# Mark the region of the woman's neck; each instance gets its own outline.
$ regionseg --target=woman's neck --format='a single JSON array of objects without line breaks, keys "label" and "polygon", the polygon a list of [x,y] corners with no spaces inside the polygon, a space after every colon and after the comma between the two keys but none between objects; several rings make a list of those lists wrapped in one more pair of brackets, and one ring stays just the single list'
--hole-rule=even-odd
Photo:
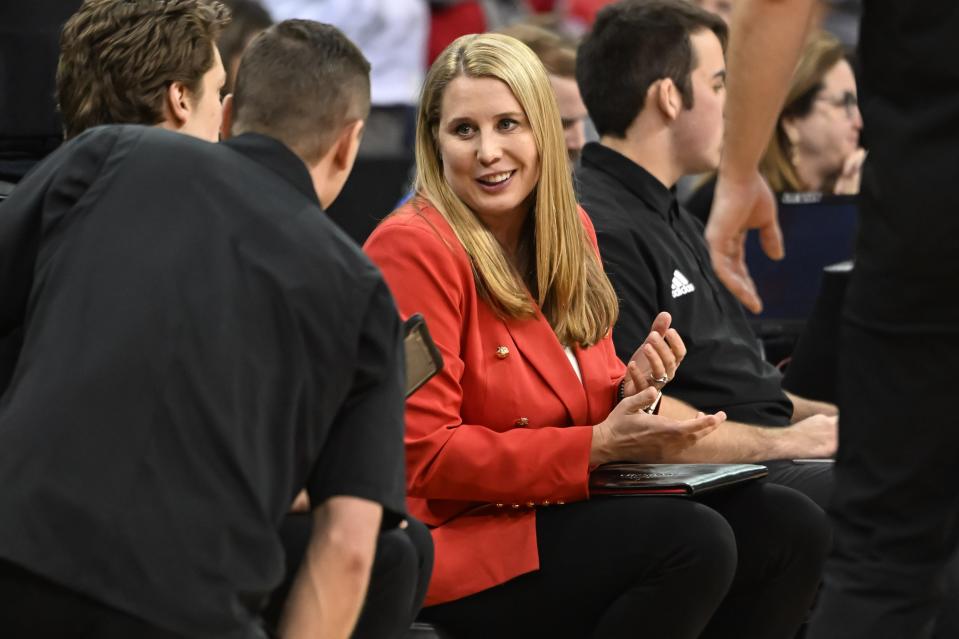
[{"label": "woman's neck", "polygon": [[527,239],[527,224],[529,220],[529,213],[498,216],[491,219],[480,216],[486,226],[503,249],[507,257],[520,274],[527,273],[530,261],[529,250],[529,243]]},{"label": "woman's neck", "polygon": [[511,259],[519,252],[522,242],[524,223],[516,224],[511,222],[507,225],[488,226],[492,234],[510,258]]}]

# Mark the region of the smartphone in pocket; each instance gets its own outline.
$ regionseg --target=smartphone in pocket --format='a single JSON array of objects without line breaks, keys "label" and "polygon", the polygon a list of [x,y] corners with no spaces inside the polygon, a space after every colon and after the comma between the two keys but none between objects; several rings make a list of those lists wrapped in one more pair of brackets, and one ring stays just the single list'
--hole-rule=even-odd
[{"label": "smartphone in pocket", "polygon": [[423,385],[443,368],[442,356],[432,339],[425,321],[422,315],[417,313],[409,317],[404,324],[404,341],[406,364],[406,396],[408,397]]}]

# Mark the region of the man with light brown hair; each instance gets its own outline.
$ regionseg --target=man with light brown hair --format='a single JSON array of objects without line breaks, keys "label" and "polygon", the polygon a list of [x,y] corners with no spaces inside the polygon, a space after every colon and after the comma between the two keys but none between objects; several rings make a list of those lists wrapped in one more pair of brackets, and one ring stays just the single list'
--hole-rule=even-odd
[{"label": "man with light brown hair", "polygon": [[68,140],[90,127],[106,124],[135,124],[154,125],[217,142],[221,118],[220,90],[225,81],[225,71],[215,43],[220,31],[229,21],[229,11],[219,2],[212,0],[86,0],[64,27],[61,38],[61,52],[57,74],[57,98]]}]

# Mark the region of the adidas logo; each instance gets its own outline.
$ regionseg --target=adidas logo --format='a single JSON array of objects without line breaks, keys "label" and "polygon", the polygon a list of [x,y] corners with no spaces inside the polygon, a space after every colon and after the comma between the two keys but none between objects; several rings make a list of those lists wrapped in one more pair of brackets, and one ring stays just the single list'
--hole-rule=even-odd
[{"label": "adidas logo", "polygon": [[671,287],[672,295],[674,299],[692,292],[695,291],[695,286],[678,270],[674,270]]}]

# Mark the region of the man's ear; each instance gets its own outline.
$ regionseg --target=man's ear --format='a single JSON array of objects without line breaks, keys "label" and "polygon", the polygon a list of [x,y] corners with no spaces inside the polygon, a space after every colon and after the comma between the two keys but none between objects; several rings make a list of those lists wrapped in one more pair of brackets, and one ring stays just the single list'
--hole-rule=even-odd
[{"label": "man's ear", "polygon": [[192,110],[189,91],[183,83],[178,81],[174,81],[168,86],[165,97],[166,111],[168,123],[174,128],[178,129],[186,124]]},{"label": "man's ear", "polygon": [[308,166],[317,195],[323,208],[328,208],[339,195],[352,169],[359,147],[364,124],[363,120],[356,120],[344,126],[332,145],[323,156],[314,164]]},{"label": "man's ear", "polygon": [[222,118],[220,128],[220,134],[221,140],[228,140],[232,135],[231,131],[234,117],[234,97],[232,93],[225,96],[222,106]]},{"label": "man's ear", "polygon": [[364,120],[356,120],[343,128],[337,141],[333,157],[333,162],[335,169],[349,171],[352,167],[358,151],[362,134],[365,124]]},{"label": "man's ear", "polygon": [[674,120],[678,117],[682,110],[683,103],[681,93],[671,78],[662,78],[650,88],[655,88],[655,101],[658,108],[665,117],[670,120]]}]

